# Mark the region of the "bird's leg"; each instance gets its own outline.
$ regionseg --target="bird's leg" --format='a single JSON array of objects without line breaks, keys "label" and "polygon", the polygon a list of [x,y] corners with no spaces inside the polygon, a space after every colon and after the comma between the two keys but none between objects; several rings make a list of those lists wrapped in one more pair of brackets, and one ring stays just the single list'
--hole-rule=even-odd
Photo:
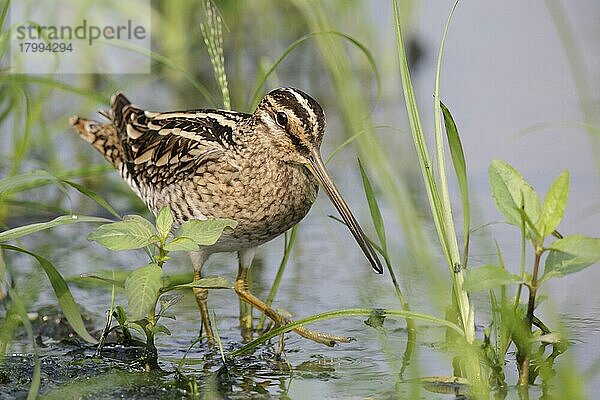
[{"label": "bird's leg", "polygon": [[[193,292],[201,315],[201,326],[200,335],[202,335],[202,329],[204,329],[207,340],[210,346],[215,344],[214,336],[210,319],[207,302],[208,294],[208,289],[204,288],[193,288]],[[201,270],[204,263],[208,257],[208,255],[201,251],[191,252],[190,255],[194,269],[194,281],[201,279]]]},{"label": "bird's leg", "polygon": [[[244,341],[251,341],[253,336],[253,326],[252,307],[252,303],[243,300],[242,295],[241,297],[238,292],[240,311],[239,319],[240,323],[241,335]],[[244,250],[238,252],[238,275],[236,279],[236,289],[239,283],[245,288],[245,292],[248,292],[248,284],[247,282],[248,272],[255,254],[255,248]]]},{"label": "bird's leg", "polygon": [[[290,320],[253,295],[249,290],[246,278],[248,270],[256,249],[252,249],[238,251],[239,261],[239,269],[234,288],[239,298],[245,302],[250,304],[273,320],[276,326],[282,326]],[[307,329],[303,327],[299,327],[293,330],[301,336],[307,339],[329,346],[333,346],[339,342],[347,343],[355,339],[350,337],[333,335]]]}]

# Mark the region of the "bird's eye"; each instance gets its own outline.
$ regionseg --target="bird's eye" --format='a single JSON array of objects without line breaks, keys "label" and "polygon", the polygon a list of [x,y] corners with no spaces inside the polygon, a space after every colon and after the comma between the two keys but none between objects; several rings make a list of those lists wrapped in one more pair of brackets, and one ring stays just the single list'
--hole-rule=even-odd
[{"label": "bird's eye", "polygon": [[276,117],[276,122],[282,127],[286,127],[288,120],[287,114],[283,112],[277,112]]}]

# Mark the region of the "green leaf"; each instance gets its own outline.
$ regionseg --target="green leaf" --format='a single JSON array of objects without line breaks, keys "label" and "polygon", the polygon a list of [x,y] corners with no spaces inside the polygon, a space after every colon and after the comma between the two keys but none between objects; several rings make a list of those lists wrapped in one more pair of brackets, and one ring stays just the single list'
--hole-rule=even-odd
[{"label": "green leaf", "polygon": [[360,160],[359,158],[358,162],[362,180],[365,193],[368,203],[372,220],[382,248],[384,253],[387,253],[387,244],[384,223],[372,186],[368,177],[365,172]]},{"label": "green leaf", "polygon": [[142,217],[137,215],[128,215],[123,218],[123,221],[103,225],[89,235],[87,239],[95,241],[108,248],[115,251],[123,250],[138,249],[149,245],[157,241],[157,231],[151,223]]},{"label": "green leaf", "polygon": [[364,321],[365,324],[375,329],[382,330],[380,331],[385,332],[384,328],[385,314],[383,310],[377,309],[373,309],[373,310],[372,314],[368,317],[368,319]]},{"label": "green leaf", "polygon": [[127,314],[125,310],[122,306],[118,305],[117,305],[115,309],[114,315],[117,320],[117,321],[122,327],[127,321]]},{"label": "green leaf", "polygon": [[450,112],[446,106],[441,101],[440,104],[443,115],[451,156],[461,195],[463,215],[463,228],[464,242],[466,243],[468,239],[467,236],[470,230],[470,205],[466,167],[466,163],[463,148],[456,125]]},{"label": "green leaf", "polygon": [[217,276],[208,276],[195,281],[188,283],[169,286],[162,289],[162,292],[190,288],[222,289],[230,289],[234,286],[225,278]]},{"label": "green leaf", "polygon": [[539,197],[532,187],[528,184],[519,172],[505,161],[497,160],[493,160],[489,168],[489,174],[491,190],[498,209],[505,217],[509,223],[520,227],[522,224],[522,217],[520,211],[523,208],[525,215],[533,222],[538,221],[541,213],[541,203]]},{"label": "green leaf", "polygon": [[197,243],[193,240],[187,237],[177,237],[170,241],[164,246],[164,250],[171,252],[172,251],[198,251],[199,247]]},{"label": "green leaf", "polygon": [[24,236],[44,230],[59,226],[85,222],[88,223],[110,222],[111,220],[104,218],[90,216],[68,215],[64,215],[47,222],[37,223],[18,227],[0,233],[0,243],[20,238]]},{"label": "green leaf", "polygon": [[174,222],[172,213],[169,207],[166,206],[161,208],[156,218],[156,227],[162,240],[166,240]]},{"label": "green leaf", "polygon": [[505,285],[522,282],[520,277],[507,271],[507,270],[499,266],[493,265],[485,265],[483,266],[469,270],[465,278],[464,287],[469,292],[486,290]]},{"label": "green leaf", "polygon": [[125,281],[125,289],[128,302],[128,314],[129,320],[134,321],[140,320],[149,316],[154,310],[162,285],[163,270],[156,263],[151,263],[143,267],[134,270]]},{"label": "green leaf", "polygon": [[155,334],[160,333],[162,333],[170,336],[171,335],[171,331],[164,325],[156,325],[153,330]]},{"label": "green leaf", "polygon": [[81,338],[90,343],[97,343],[97,340],[90,335],[87,331],[77,305],[70,291],[68,286],[61,275],[56,269],[50,261],[36,254],[21,248],[9,245],[0,245],[2,248],[27,254],[35,258],[46,274],[52,286],[61,308],[67,320],[73,329]]},{"label": "green leaf", "polygon": [[145,328],[148,322],[144,320],[140,321],[133,321],[127,320],[123,326],[128,330],[132,330],[138,333],[138,334],[143,337],[147,335],[146,334]]},{"label": "green leaf", "polygon": [[228,227],[233,229],[237,225],[236,221],[229,219],[211,219],[209,220],[192,220],[188,221],[181,226],[176,233],[176,237],[186,237],[192,240],[199,245],[205,246],[215,244],[222,234],[224,229]]},{"label": "green leaf", "polygon": [[555,241],[547,248],[551,250],[546,260],[545,265],[544,274],[541,280],[545,280],[555,276],[562,276],[579,271],[600,261],[600,238],[593,238],[582,235],[570,235]]},{"label": "green leaf", "polygon": [[568,171],[563,171],[552,184],[545,199],[539,222],[537,224],[541,237],[543,238],[552,233],[557,228],[561,221],[565,212],[569,188],[569,175]]}]

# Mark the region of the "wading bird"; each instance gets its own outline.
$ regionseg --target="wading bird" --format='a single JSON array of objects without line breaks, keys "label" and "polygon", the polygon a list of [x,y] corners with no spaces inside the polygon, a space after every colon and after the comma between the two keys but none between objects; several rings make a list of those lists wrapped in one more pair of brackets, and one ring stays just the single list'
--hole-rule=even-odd
[{"label": "wading bird", "polygon": [[[278,88],[267,94],[260,102],[253,114],[221,110],[196,110],[165,112],[145,111],[135,106],[122,94],[118,93],[112,98],[110,111],[101,113],[110,121],[102,123],[73,116],[70,122],[82,138],[91,144],[117,169],[124,180],[155,214],[164,206],[169,206],[174,216],[176,226],[192,219],[229,218],[238,222],[235,229],[226,231],[216,243],[191,254],[195,280],[200,279],[202,267],[211,254],[219,252],[238,252],[239,268],[234,288],[239,298],[266,314],[277,325],[287,322],[287,318],[264,303],[248,290],[247,273],[253,259],[256,247],[280,235],[296,224],[306,215],[316,198],[320,184],[325,190],[375,271],[382,274],[383,270],[377,255],[326,170],[319,151],[325,128],[325,117],[322,107],[306,93],[294,88]],[[213,340],[207,305],[208,289],[193,288],[208,339]],[[294,331],[306,338],[329,345],[350,340],[346,337],[330,335],[300,327]],[[251,336],[252,320],[247,315],[241,317],[243,336]]]}]

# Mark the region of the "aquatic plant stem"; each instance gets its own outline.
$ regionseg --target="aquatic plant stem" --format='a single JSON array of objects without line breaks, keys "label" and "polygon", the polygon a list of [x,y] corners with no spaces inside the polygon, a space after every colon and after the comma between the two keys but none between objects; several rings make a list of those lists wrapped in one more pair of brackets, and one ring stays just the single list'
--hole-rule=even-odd
[{"label": "aquatic plant stem", "polygon": [[449,212],[444,210],[449,207],[442,202],[432,166],[431,159],[426,145],[415,96],[412,86],[402,34],[398,3],[393,1],[399,60],[403,91],[410,125],[420,164],[433,218],[441,245],[449,267],[452,272],[453,286],[453,291],[463,327],[465,339],[469,344],[473,343],[475,336],[473,311],[467,293],[462,289],[464,277],[460,262],[454,229],[450,229],[453,225],[452,221],[447,221]]},{"label": "aquatic plant stem", "polygon": [[[535,255],[531,281],[529,288],[529,295],[526,322],[527,332],[530,333],[531,331],[534,317],[535,303],[538,286],[539,265],[543,251],[541,240],[536,240],[535,247]],[[530,352],[527,347],[527,351],[519,357],[520,361],[519,372],[519,386],[525,386],[529,384],[529,376]],[[520,348],[519,351],[523,351]]]},{"label": "aquatic plant stem", "polygon": [[[270,307],[272,304],[280,285],[292,248],[295,241],[298,225],[294,225],[289,232],[289,237],[287,231],[285,235],[284,249],[284,253],[279,266],[276,276],[265,303]],[[263,313],[261,316],[257,326],[257,330],[261,331],[264,325],[267,316]]]},{"label": "aquatic plant stem", "polygon": [[[227,357],[231,359],[235,357],[248,352],[270,339],[283,333],[289,332],[304,325],[324,320],[346,317],[364,316],[368,317],[373,315],[374,309],[353,308],[331,311],[318,314],[282,325],[262,335],[238,349],[230,353]],[[420,313],[403,310],[376,309],[378,315],[383,316],[407,318],[429,322],[446,327],[459,334],[462,334],[462,328],[459,326],[449,321],[429,315]]]}]

